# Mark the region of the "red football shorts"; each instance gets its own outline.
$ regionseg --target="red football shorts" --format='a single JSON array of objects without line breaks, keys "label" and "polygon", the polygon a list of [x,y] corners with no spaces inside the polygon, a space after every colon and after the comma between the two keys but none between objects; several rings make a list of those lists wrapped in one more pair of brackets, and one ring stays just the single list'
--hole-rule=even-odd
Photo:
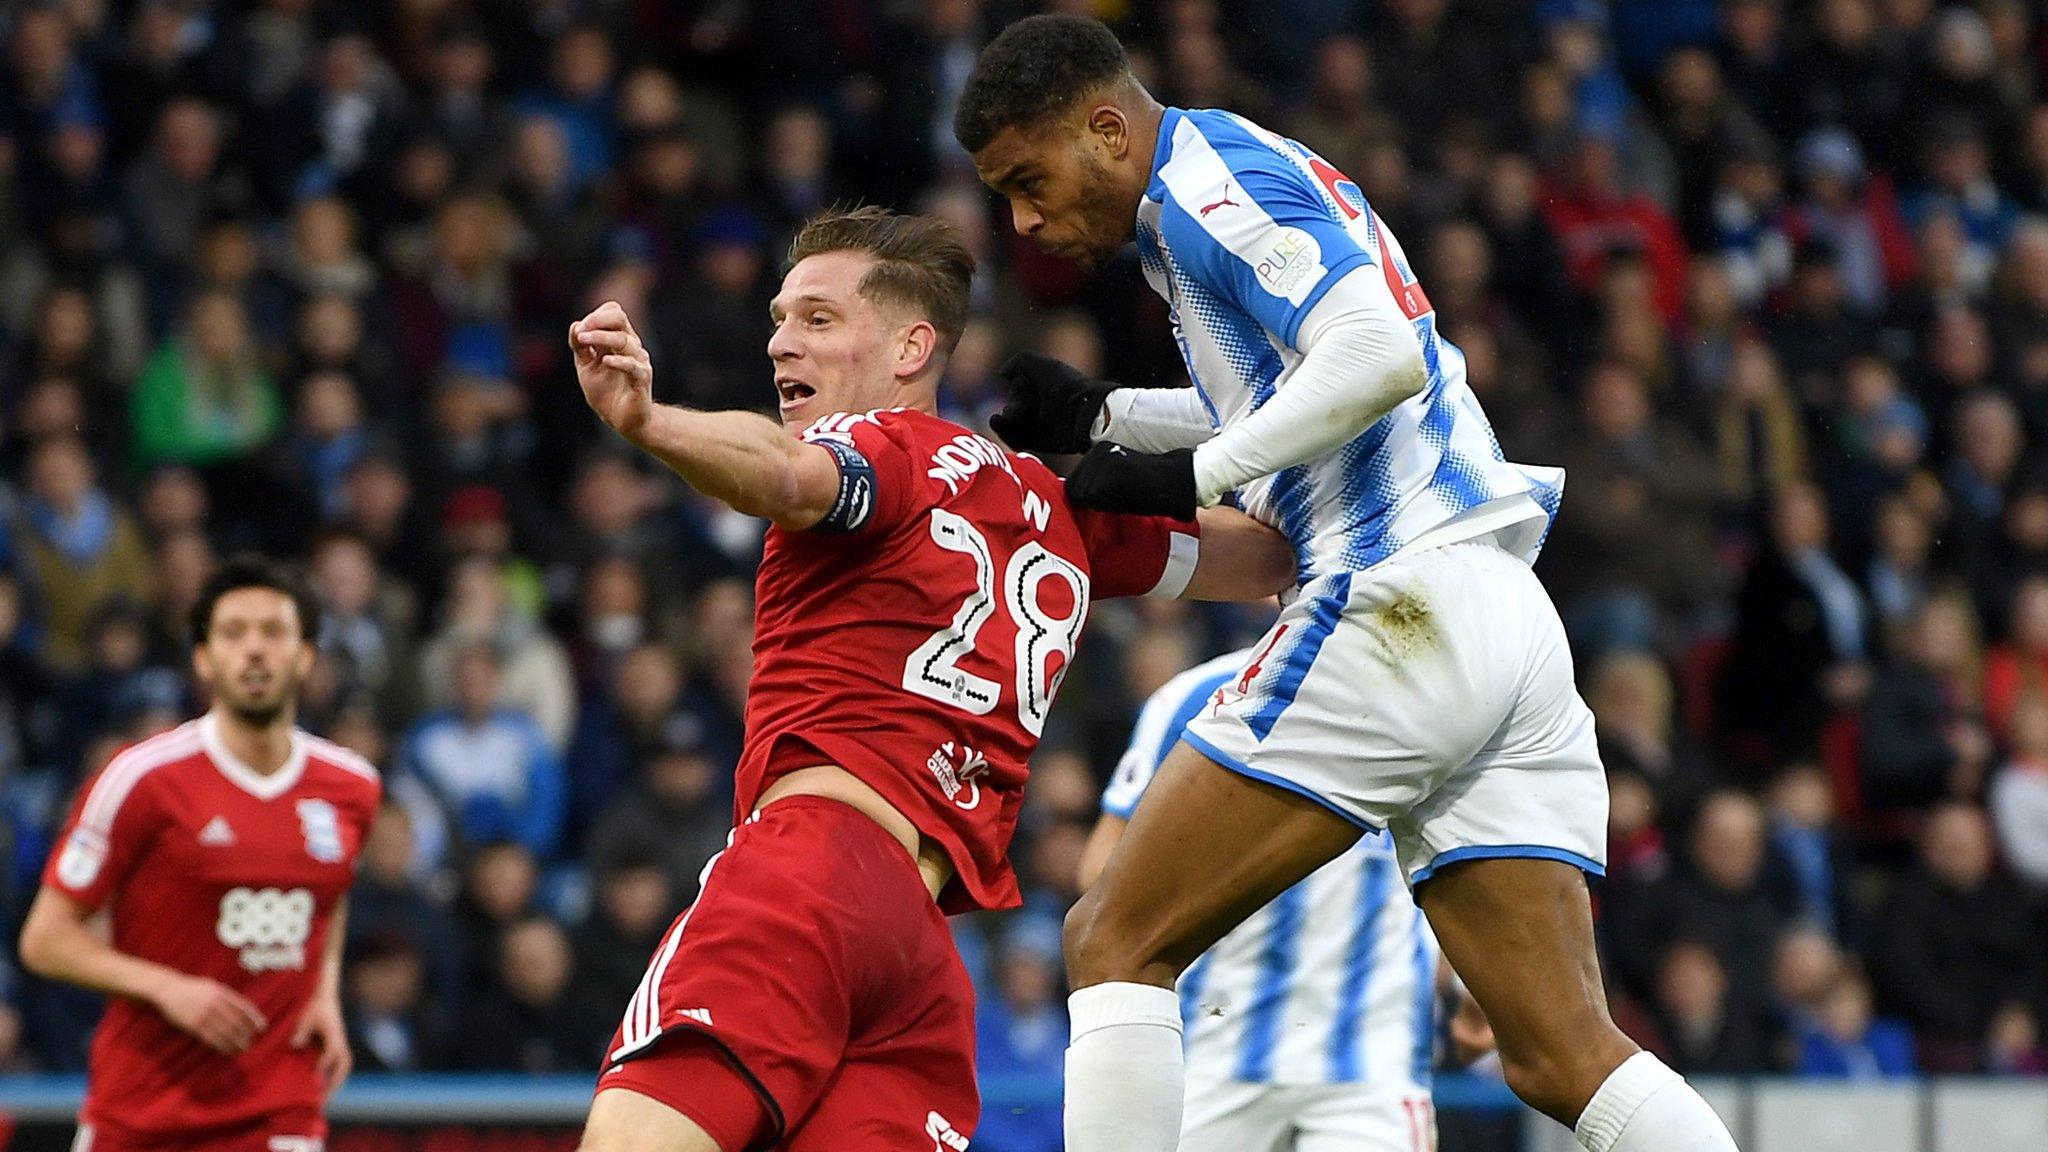
[{"label": "red football shorts", "polygon": [[909,854],[881,827],[849,805],[822,797],[798,796],[776,802],[737,829],[729,847],[709,865],[700,896],[666,934],[609,1048],[599,1090],[617,1086],[645,1094],[689,1116],[731,1152],[777,1147],[797,1152],[921,1149],[950,1152],[965,1148],[980,1113],[974,1066],[973,991],[946,923]]},{"label": "red football shorts", "polygon": [[117,1131],[101,1125],[82,1123],[71,1147],[73,1152],[322,1152],[328,1124],[318,1109],[284,1111],[251,1123],[230,1128],[210,1130],[177,1137],[156,1137]]}]

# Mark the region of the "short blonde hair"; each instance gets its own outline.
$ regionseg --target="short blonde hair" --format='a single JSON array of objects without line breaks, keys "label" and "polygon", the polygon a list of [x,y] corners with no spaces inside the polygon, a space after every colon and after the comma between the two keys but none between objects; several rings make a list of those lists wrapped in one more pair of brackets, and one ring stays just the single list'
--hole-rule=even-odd
[{"label": "short blonde hair", "polygon": [[830,210],[806,221],[794,237],[787,257],[791,267],[811,256],[840,251],[862,252],[874,259],[874,266],[863,276],[857,290],[873,302],[911,307],[927,319],[938,333],[941,351],[949,356],[957,344],[968,319],[970,287],[976,260],[950,224],[933,217],[895,213],[875,205]]}]

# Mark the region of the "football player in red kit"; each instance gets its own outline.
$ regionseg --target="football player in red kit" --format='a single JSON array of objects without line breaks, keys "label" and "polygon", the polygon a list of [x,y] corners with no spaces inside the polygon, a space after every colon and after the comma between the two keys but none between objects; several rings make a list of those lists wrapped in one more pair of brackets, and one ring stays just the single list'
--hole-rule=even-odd
[{"label": "football player in red kit", "polygon": [[[36,973],[110,994],[90,1053],[88,1087],[75,1149],[93,1152],[319,1152],[325,1139],[324,1100],[351,1069],[338,994],[346,900],[357,856],[382,792],[377,772],[357,755],[294,727],[298,690],[314,664],[312,600],[294,581],[260,558],[228,560],[206,586],[193,612],[194,666],[213,702],[206,715],[119,752],[83,789],[74,804],[19,939],[22,959]],[[110,915],[110,939],[88,923],[103,907]]]},{"label": "football player in red kit", "polygon": [[707,866],[699,899],[665,935],[611,1045],[582,1144],[594,1152],[712,1152],[964,1149],[977,1119],[972,991],[943,917],[948,912],[1016,905],[1020,894],[1006,859],[1031,754],[1094,598],[1147,594],[1239,599],[1270,595],[1293,581],[1294,559],[1280,536],[1229,509],[1204,509],[1199,522],[1105,515],[1069,507],[1051,470],[936,415],[938,378],[966,319],[973,259],[943,222],[868,208],[816,217],[794,239],[789,273],[772,305],[772,356],[782,424],[745,412],[698,412],[653,403],[650,357],[620,307],[607,303],[570,328],[584,397],[612,427],[705,493],[772,521],[758,578],[753,670],[731,845]]}]

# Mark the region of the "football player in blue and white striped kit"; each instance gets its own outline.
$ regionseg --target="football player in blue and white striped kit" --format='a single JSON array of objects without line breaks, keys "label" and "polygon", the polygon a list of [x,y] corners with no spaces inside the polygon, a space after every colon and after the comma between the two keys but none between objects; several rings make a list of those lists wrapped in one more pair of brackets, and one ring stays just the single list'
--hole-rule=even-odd
[{"label": "football player in blue and white striped kit", "polygon": [[[1178,988],[1186,1058],[1187,1098],[1179,1152],[1429,1152],[1437,1146],[1430,1091],[1440,967],[1436,943],[1402,880],[1389,837],[1370,834],[1240,924],[1186,969]],[[1080,862],[1080,887],[1091,886],[1162,762],[1189,721],[1253,654],[1249,649],[1215,658],[1170,680],[1142,706],[1130,742],[1101,801],[1102,816]],[[1459,1059],[1475,1055],[1488,1043],[1483,1022],[1467,1007],[1453,1027]]]},{"label": "football player in blue and white striped kit", "polygon": [[1066,1128],[1070,1152],[1170,1152],[1178,1142],[1184,1079],[1177,978],[1227,931],[1371,832],[1391,831],[1401,868],[1446,955],[1492,1023],[1508,1084],[1527,1102],[1572,1128],[1589,1152],[1735,1152],[1726,1127],[1692,1087],[1612,1024],[1597,965],[1586,876],[1603,870],[1607,797],[1589,710],[1577,694],[1561,622],[1531,567],[1562,494],[1562,473],[1507,462],[1402,250],[1352,182],[1311,150],[1225,111],[1163,108],[1143,89],[1113,33],[1086,18],[1042,15],[1011,25],[985,49],[960,94],[953,127],[984,181],[1009,200],[1016,230],[1052,254],[1099,264],[1134,239],[1146,278],[1168,304],[1192,387],[1121,391],[1039,357],[1006,364],[1007,406],[991,426],[1019,451],[1086,452],[1065,485],[1069,500],[1109,510],[1184,516],[1229,497],[1294,542],[1300,590],[1244,667],[1188,725],[1095,884],[1068,917],[1066,936],[1072,1034],[1067,1060]]}]

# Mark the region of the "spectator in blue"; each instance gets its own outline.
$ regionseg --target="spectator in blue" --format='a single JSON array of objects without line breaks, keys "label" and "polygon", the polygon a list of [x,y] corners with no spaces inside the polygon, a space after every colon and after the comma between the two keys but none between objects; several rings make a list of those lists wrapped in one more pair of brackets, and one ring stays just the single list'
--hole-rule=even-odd
[{"label": "spectator in blue", "polygon": [[1535,11],[1551,61],[1562,68],[1573,88],[1574,122],[1581,133],[1599,137],[1612,145],[1620,165],[1619,182],[1626,191],[1649,196],[1667,209],[1674,207],[1677,176],[1670,150],[1658,134],[1615,65],[1606,34],[1609,7],[1600,0],[1545,0]]},{"label": "spectator in blue", "polygon": [[1902,207],[1910,224],[1917,230],[1930,216],[1945,212],[1953,215],[1962,226],[1970,248],[1981,260],[1994,261],[2022,216],[2019,206],[1993,182],[1989,149],[1982,128],[1970,118],[1951,114],[1934,118],[1927,130],[1922,157],[1926,183],[1903,197]]},{"label": "spectator in blue", "polygon": [[321,371],[301,382],[296,403],[292,439],[292,457],[321,521],[334,519],[346,511],[343,488],[347,473],[369,447],[370,431],[363,419],[362,400],[353,380],[340,371]]},{"label": "spectator in blue", "polygon": [[[1880,503],[1903,488],[1915,469],[1922,467],[1932,431],[1924,408],[1903,390],[1896,368],[1881,354],[1867,351],[1848,358],[1839,375],[1840,385],[1830,423],[1831,434],[1816,446],[1830,455],[1833,474],[1828,496],[1846,539],[1871,543]],[[1871,585],[1874,606],[1885,623],[1897,623],[1911,608],[1895,586],[1881,589],[1874,581]]]},{"label": "spectator in blue", "polygon": [[468,644],[458,655],[453,668],[454,707],[429,714],[412,731],[405,748],[404,766],[440,798],[464,839],[474,844],[516,840],[543,861],[549,858],[560,838],[565,810],[565,784],[562,764],[532,715],[496,706],[500,673],[497,655],[487,643]]},{"label": "spectator in blue", "polygon": [[1802,1077],[1865,1080],[1913,1077],[1918,1072],[1911,1030],[1901,1021],[1873,1017],[1871,988],[1864,975],[1853,967],[1843,970],[1822,1000],[1817,1016],[1800,1022],[1794,1071]]},{"label": "spectator in blue", "polygon": [[2009,493],[2021,477],[2021,465],[2027,446],[2025,426],[2017,407],[2006,393],[1987,387],[1963,398],[1954,407],[1951,422],[1952,455],[1941,476],[1953,509],[1942,543],[1960,569],[1969,573],[1989,563],[1999,535]]},{"label": "spectator in blue", "polygon": [[[978,996],[977,1069],[984,1082],[1005,1078],[1057,1080],[1061,1073],[1068,1029],[1060,978],[1061,930],[1057,919],[1028,911],[1012,918],[999,943],[995,989]],[[1056,1106],[987,1109],[975,1137],[975,1147],[986,1152],[1058,1152],[1062,1147],[1062,1118]]]},{"label": "spectator in blue", "polygon": [[1824,929],[1835,940],[1854,947],[1858,938],[1854,928],[1855,903],[1849,891],[1854,871],[1851,845],[1836,826],[1833,789],[1827,774],[1814,764],[1800,763],[1786,768],[1772,785],[1767,798],[1770,846],[1782,865],[1778,878],[1794,890],[1781,904],[1795,910],[1795,915]]},{"label": "spectator in blue", "polygon": [[[74,51],[71,22],[60,5],[20,5],[7,47],[6,83],[0,87],[0,129],[23,143],[37,141],[63,121],[84,119],[98,124],[101,118],[94,74]],[[20,153],[24,179],[35,180],[44,162],[37,148],[23,147]]]},{"label": "spectator in blue", "polygon": [[581,25],[567,30],[556,43],[551,62],[551,82],[548,87],[528,92],[515,103],[514,114],[539,113],[552,117],[560,124],[567,139],[571,170],[579,185],[604,174],[612,164],[614,143],[615,63],[612,45],[603,30],[595,25]]},{"label": "spectator in blue", "polygon": [[1893,286],[1907,282],[1913,257],[1912,240],[1893,197],[1890,181],[1871,182],[1860,146],[1852,135],[1836,127],[1811,132],[1797,144],[1797,170],[1805,196],[1790,212],[1795,231],[1831,242],[1837,252],[1838,268],[1848,300],[1860,313],[1873,314],[1882,309]]},{"label": "spectator in blue", "polygon": [[1794,1041],[1806,1030],[1819,1027],[1825,1003],[1848,962],[1843,951],[1823,928],[1810,923],[1793,923],[1782,932],[1775,943],[1771,976],[1775,1027]]},{"label": "spectator in blue", "polygon": [[1677,48],[1712,44],[1718,29],[1720,14],[1715,0],[1627,0],[1611,6],[1612,38],[1616,57],[1622,69],[1634,77],[1654,68]]}]

